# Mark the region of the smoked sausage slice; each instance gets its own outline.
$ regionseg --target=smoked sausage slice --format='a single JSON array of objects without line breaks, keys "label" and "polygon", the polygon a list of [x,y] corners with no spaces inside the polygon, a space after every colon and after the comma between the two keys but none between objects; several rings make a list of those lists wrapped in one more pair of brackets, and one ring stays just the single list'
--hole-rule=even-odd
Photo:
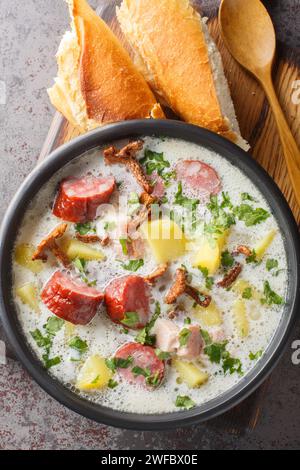
[{"label": "smoked sausage slice", "polygon": [[153,348],[133,342],[132,343],[128,343],[119,348],[115,354],[115,358],[127,360],[128,358],[128,366],[118,368],[118,372],[124,379],[130,383],[142,386],[151,389],[158,387],[161,383],[165,374],[165,363],[157,357]]},{"label": "smoked sausage slice", "polygon": [[108,202],[116,186],[114,177],[100,178],[89,176],[88,177],[78,178],[67,178],[61,182],[58,194],[53,207],[53,214],[63,220],[75,223],[84,223],[95,219],[98,206]]},{"label": "smoked sausage slice", "polygon": [[128,275],[112,280],[105,290],[105,301],[108,315],[115,322],[132,329],[139,329],[144,327],[148,323],[150,311],[149,300],[149,286],[145,279],[139,276],[133,275]]},{"label": "smoked sausage slice", "polygon": [[98,307],[104,297],[102,293],[95,289],[83,284],[73,281],[71,277],[57,270],[52,276],[43,289],[41,296],[42,301],[52,313],[61,318],[76,325],[85,325],[89,323],[95,315]]},{"label": "smoked sausage slice", "polygon": [[182,181],[191,191],[197,195],[202,198],[206,198],[211,195],[215,195],[219,193],[221,189],[221,182],[219,177],[216,171],[210,166],[198,160],[185,160],[177,163],[176,170],[177,180]]}]

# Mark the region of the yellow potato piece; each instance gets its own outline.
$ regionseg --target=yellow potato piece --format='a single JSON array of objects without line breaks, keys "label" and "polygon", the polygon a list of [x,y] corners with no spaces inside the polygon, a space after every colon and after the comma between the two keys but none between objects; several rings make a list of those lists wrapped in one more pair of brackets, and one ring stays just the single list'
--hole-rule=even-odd
[{"label": "yellow potato piece", "polygon": [[86,361],[82,367],[78,375],[76,385],[77,388],[82,391],[90,391],[100,389],[106,387],[108,383],[112,376],[111,370],[107,367],[105,363],[105,359],[98,355],[91,355]]},{"label": "yellow potato piece", "polygon": [[185,252],[186,246],[186,239],[180,227],[173,221],[169,219],[164,218],[146,222],[142,225],[140,230],[147,241],[152,251],[155,258],[158,263],[164,263],[175,260],[182,256]]},{"label": "yellow potato piece", "polygon": [[202,306],[197,306],[193,311],[193,316],[200,321],[203,326],[208,327],[220,326],[223,322],[223,318],[221,313],[215,303],[214,304],[213,300],[207,308],[200,307]]},{"label": "yellow potato piece", "polygon": [[213,275],[219,268],[221,264],[221,254],[226,243],[229,232],[228,230],[214,238],[203,237],[196,243],[197,251],[195,256],[194,254],[192,262],[193,267],[198,267],[207,268],[210,275]]},{"label": "yellow potato piece", "polygon": [[42,261],[38,260],[34,261],[33,262],[32,257],[35,251],[35,247],[33,245],[29,244],[21,244],[17,246],[16,245],[14,257],[15,255],[15,260],[18,264],[34,273],[39,273],[43,270],[44,266]]},{"label": "yellow potato piece", "polygon": [[177,370],[180,379],[187,384],[189,388],[197,388],[206,383],[209,379],[209,375],[194,364],[189,362],[183,361],[175,358],[172,362],[173,367]]},{"label": "yellow potato piece", "polygon": [[234,320],[238,335],[240,338],[244,338],[248,336],[249,334],[250,329],[249,322],[247,316],[246,306],[244,301],[240,300],[238,300],[234,303],[233,308]]},{"label": "yellow potato piece", "polygon": [[93,248],[87,244],[75,239],[67,239],[62,242],[61,246],[63,250],[71,261],[77,258],[83,259],[87,261],[97,260],[102,261],[105,257],[102,251]]},{"label": "yellow potato piece", "polygon": [[256,255],[257,260],[261,260],[270,246],[274,239],[277,233],[277,230],[273,229],[261,240],[258,242],[254,248]]},{"label": "yellow potato piece", "polygon": [[21,300],[24,304],[28,305],[31,309],[37,313],[40,313],[39,301],[38,299],[37,288],[35,284],[33,283],[28,283],[16,289],[16,294]]}]

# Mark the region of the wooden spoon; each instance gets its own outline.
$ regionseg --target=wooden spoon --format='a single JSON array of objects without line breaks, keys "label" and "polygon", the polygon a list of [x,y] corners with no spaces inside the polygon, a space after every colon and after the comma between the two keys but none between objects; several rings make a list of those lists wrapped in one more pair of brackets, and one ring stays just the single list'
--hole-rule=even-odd
[{"label": "wooden spoon", "polygon": [[264,5],[258,0],[222,0],[219,12],[219,19],[221,31],[224,41],[232,55],[241,65],[255,76],[261,84],[266,94],[275,117],[290,177],[298,204],[300,205],[300,153],[295,140],[291,132],[276,95],[272,81],[272,66],[274,61],[276,49],[276,44],[275,31],[270,17]]}]

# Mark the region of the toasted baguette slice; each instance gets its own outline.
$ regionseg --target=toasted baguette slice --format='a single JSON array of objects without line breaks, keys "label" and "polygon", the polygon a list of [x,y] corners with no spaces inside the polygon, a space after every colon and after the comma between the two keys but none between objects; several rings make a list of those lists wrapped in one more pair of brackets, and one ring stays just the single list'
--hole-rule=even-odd
[{"label": "toasted baguette slice", "polygon": [[228,138],[245,148],[249,148],[248,144],[242,139],[224,72],[221,57],[217,48],[209,34],[206,24],[192,7],[188,0],[124,0],[117,10],[117,16],[123,32],[137,54],[137,65],[142,65],[143,74],[156,92],[160,95],[173,111],[186,121],[207,128]]},{"label": "toasted baguette slice", "polygon": [[102,21],[85,0],[68,0],[72,22],[72,30],[64,35],[57,53],[58,75],[52,88],[48,92],[51,102],[69,121],[83,132],[87,131],[106,123],[139,118],[164,118],[164,113],[142,75],[132,62],[127,52],[122,46],[107,25]]}]

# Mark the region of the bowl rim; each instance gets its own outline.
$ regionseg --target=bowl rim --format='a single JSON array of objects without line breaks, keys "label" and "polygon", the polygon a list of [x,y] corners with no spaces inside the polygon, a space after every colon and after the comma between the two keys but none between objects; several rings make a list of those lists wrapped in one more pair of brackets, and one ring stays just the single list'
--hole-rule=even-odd
[{"label": "bowl rim", "polygon": [[[5,332],[20,361],[37,383],[50,395],[62,404],[76,412],[99,423],[126,429],[139,430],[165,430],[200,423],[216,417],[237,405],[258,388],[276,366],[282,355],[295,321],[298,308],[300,304],[299,280],[300,262],[300,239],[297,225],[290,209],[278,187],[271,178],[250,155],[236,145],[220,136],[205,129],[178,121],[156,120],[136,120],[111,124],[80,136],[55,150],[29,174],[15,195],[8,208],[3,220],[0,231],[0,313]],[[96,147],[106,145],[122,139],[142,137],[143,136],[174,137],[212,149],[247,175],[262,193],[270,206],[285,238],[285,249],[288,256],[288,269],[293,274],[289,278],[288,302],[279,326],[265,353],[252,370],[233,387],[217,397],[191,410],[179,411],[170,413],[147,415],[117,411],[89,401],[72,392],[46,371],[27,342],[17,317],[17,312],[12,300],[11,252],[17,231],[27,206],[32,198],[55,172],[75,158]]]}]

